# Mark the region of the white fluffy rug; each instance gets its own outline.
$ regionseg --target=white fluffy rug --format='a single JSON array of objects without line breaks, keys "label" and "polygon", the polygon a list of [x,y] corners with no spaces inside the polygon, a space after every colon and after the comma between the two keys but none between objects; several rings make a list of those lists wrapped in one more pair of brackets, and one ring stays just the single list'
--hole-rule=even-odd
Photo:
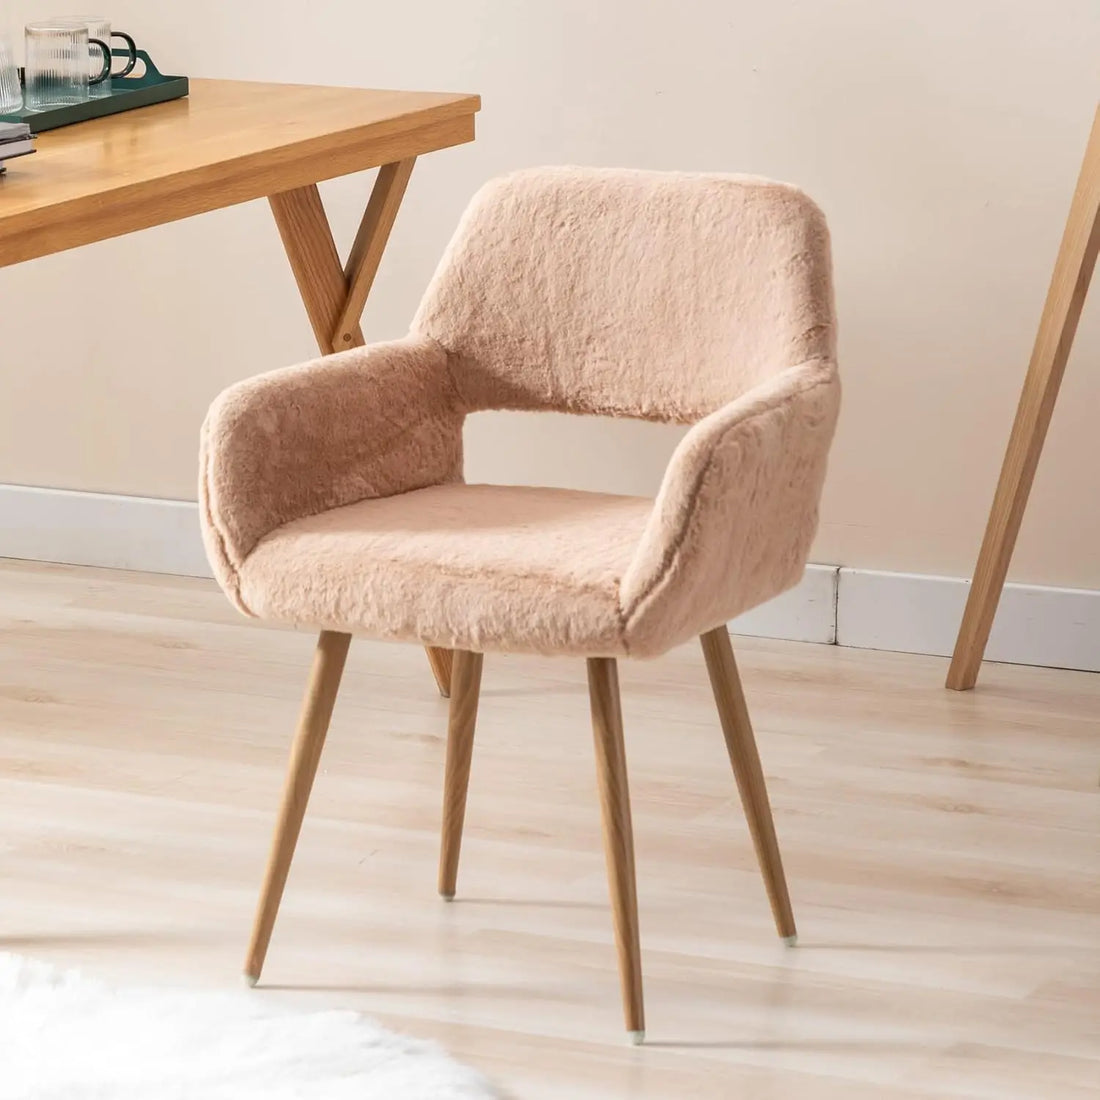
[{"label": "white fluffy rug", "polygon": [[475,1072],[456,1063],[435,1046],[392,1034],[351,1011],[293,1013],[268,1006],[262,994],[201,992],[166,989],[113,989],[101,983],[8,954],[0,954],[0,1096],[7,1100],[392,1100],[489,1100],[499,1095]]}]

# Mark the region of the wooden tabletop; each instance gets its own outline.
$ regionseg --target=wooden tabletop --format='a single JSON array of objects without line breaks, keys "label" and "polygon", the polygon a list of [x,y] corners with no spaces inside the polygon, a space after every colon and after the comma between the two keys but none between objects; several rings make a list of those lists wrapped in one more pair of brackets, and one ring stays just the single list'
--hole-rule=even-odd
[{"label": "wooden tabletop", "polygon": [[352,89],[194,79],[187,98],[44,133],[34,155],[10,161],[7,174],[0,177],[0,267],[473,140],[479,97],[473,95]]}]

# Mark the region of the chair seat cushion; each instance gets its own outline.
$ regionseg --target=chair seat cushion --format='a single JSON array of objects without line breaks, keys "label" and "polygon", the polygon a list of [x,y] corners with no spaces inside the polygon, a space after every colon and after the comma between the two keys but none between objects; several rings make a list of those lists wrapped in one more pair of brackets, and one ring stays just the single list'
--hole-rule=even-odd
[{"label": "chair seat cushion", "polygon": [[620,581],[635,552],[653,503],[648,499],[547,488],[450,484],[359,502],[285,524],[264,537],[239,569],[239,597],[250,612],[261,618],[474,651],[506,651],[618,656],[626,653],[619,597]]}]

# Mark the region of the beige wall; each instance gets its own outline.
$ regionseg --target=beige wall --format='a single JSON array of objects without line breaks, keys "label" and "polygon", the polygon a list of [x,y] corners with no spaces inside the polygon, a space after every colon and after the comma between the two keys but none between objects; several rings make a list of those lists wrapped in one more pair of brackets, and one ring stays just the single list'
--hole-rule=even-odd
[{"label": "beige wall", "polygon": [[[814,559],[858,566],[962,575],[970,571],[1097,94],[1100,10],[1096,0],[777,0],[479,0],[409,3],[249,0],[108,0],[115,22],[135,32],[167,70],[197,75],[478,91],[485,98],[476,145],[428,157],[418,166],[364,325],[372,338],[400,336],[463,203],[485,177],[524,164],[563,162],[755,172],[801,183],[824,206],[833,228],[846,398]],[[254,204],[0,272],[4,332],[0,382],[0,481],[176,497],[193,497],[196,429],[210,397],[233,379],[311,355],[311,339],[265,205]],[[1022,580],[1100,588],[1100,301],[1087,308],[1013,572]],[[652,492],[677,433],[644,425],[482,415],[467,433],[471,478],[537,481]],[[324,188],[339,236],[348,240],[370,181],[354,178]],[[10,29],[63,4],[14,0]]]}]

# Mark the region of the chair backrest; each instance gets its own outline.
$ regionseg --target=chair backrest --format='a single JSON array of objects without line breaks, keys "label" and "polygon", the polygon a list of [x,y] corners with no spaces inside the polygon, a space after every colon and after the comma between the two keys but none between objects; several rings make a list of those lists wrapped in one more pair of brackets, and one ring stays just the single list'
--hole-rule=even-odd
[{"label": "chair backrest", "polygon": [[541,409],[693,423],[787,366],[836,354],[828,234],[821,211],[798,188],[752,177],[573,168],[548,168],[520,172],[489,182],[472,200],[421,304],[412,331],[435,339],[449,352],[459,399],[466,409]]}]

